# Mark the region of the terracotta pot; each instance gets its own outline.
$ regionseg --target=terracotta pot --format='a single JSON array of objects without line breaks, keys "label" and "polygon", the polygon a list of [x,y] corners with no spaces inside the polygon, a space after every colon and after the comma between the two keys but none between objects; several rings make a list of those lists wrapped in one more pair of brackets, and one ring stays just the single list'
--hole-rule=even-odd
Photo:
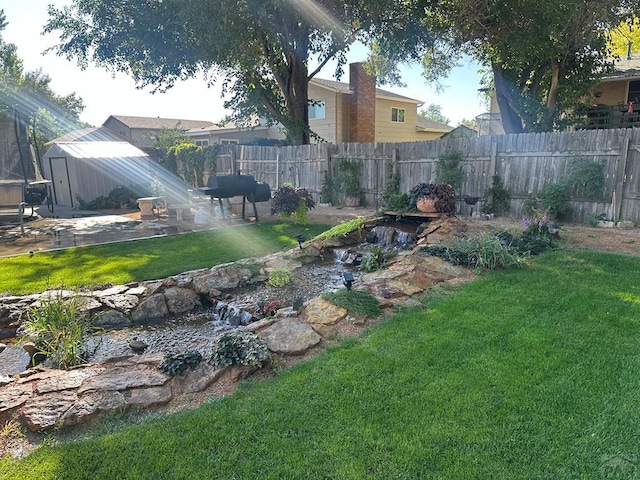
[{"label": "terracotta pot", "polygon": [[437,210],[435,206],[436,200],[432,198],[423,197],[417,201],[417,207],[419,211],[426,213],[437,213]]}]

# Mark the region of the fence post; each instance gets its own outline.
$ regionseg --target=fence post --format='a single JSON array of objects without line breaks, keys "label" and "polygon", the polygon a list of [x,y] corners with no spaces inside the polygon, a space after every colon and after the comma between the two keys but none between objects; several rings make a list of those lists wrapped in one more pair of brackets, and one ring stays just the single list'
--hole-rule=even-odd
[{"label": "fence post", "polygon": [[620,219],[624,198],[624,184],[626,180],[626,171],[628,156],[629,145],[630,141],[629,136],[625,133],[622,141],[621,150],[621,161],[617,172],[616,185],[612,202],[612,219],[614,222]]}]

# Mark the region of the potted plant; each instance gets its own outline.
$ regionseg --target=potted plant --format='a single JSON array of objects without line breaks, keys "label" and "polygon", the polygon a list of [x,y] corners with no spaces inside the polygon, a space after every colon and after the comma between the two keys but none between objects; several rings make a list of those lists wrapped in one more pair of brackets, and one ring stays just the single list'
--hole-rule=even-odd
[{"label": "potted plant", "polygon": [[440,213],[450,215],[455,215],[455,193],[453,187],[448,184],[442,184],[420,183],[413,187],[409,194],[409,204],[412,209],[416,209],[428,213]]}]

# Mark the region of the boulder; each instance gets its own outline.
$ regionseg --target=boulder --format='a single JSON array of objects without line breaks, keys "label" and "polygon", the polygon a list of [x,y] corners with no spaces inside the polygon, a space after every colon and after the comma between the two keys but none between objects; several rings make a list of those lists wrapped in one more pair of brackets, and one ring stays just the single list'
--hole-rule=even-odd
[{"label": "boulder", "polygon": [[124,408],[125,404],[124,396],[121,392],[115,391],[109,391],[105,392],[91,392],[81,396],[77,400],[62,416],[60,419],[63,425],[77,425],[88,421],[100,413],[119,411]]},{"label": "boulder", "polygon": [[18,374],[29,368],[31,361],[31,355],[25,350],[21,344],[14,345],[9,345],[5,350],[0,353],[0,375],[10,376]]},{"label": "boulder", "polygon": [[309,301],[304,310],[307,323],[311,325],[317,331],[317,326],[322,325],[333,325],[344,319],[347,315],[347,310],[337,306],[319,297],[317,297]]},{"label": "boulder", "polygon": [[100,301],[106,306],[110,308],[121,312],[125,312],[130,311],[137,307],[139,303],[139,299],[137,296],[127,293],[122,294],[100,297]]},{"label": "boulder", "polygon": [[118,391],[130,388],[135,388],[164,385],[171,379],[169,377],[156,368],[142,364],[129,366],[125,365],[121,366],[116,366],[107,369],[95,376],[85,379],[78,390],[78,394],[91,391]]},{"label": "boulder", "polygon": [[89,368],[81,368],[67,371],[59,370],[51,370],[47,376],[36,383],[35,390],[38,394],[42,394],[59,391],[73,389],[80,387],[84,380],[102,373],[106,369],[103,367],[91,367]]},{"label": "boulder", "polygon": [[171,401],[172,397],[171,387],[168,385],[164,386],[160,386],[144,388],[139,388],[128,390],[125,394],[125,403],[127,407],[143,407],[145,408],[163,405]]},{"label": "boulder", "polygon": [[119,311],[111,309],[108,309],[100,312],[93,317],[92,323],[95,327],[106,328],[125,328],[132,325],[132,318]]},{"label": "boulder", "polygon": [[152,295],[140,303],[140,304],[133,312],[133,318],[134,322],[143,321],[145,320],[161,318],[165,316],[169,313],[164,295],[160,293],[157,293]]},{"label": "boulder", "polygon": [[65,412],[70,409],[77,399],[76,393],[72,391],[59,391],[35,397],[27,401],[20,411],[20,417],[30,431],[41,431],[58,424]]},{"label": "boulder", "polygon": [[223,267],[215,268],[205,274],[198,276],[193,279],[193,283],[196,293],[209,294],[210,291],[217,290],[221,291],[234,289],[249,283],[252,277],[252,273],[250,269],[236,266],[225,266]]},{"label": "boulder", "polygon": [[273,352],[288,355],[298,355],[319,344],[322,338],[307,324],[293,319],[287,318],[281,320],[266,328],[260,331],[260,335],[266,342],[269,349]]},{"label": "boulder", "polygon": [[31,385],[19,384],[14,383],[5,387],[0,390],[0,414],[16,409],[28,401],[33,395],[33,390]]},{"label": "boulder", "polygon": [[167,307],[170,313],[181,313],[188,312],[201,305],[199,297],[193,290],[177,287],[172,287],[165,290],[164,294]]},{"label": "boulder", "polygon": [[222,376],[224,369],[217,369],[207,362],[202,362],[193,370],[189,370],[182,376],[177,376],[173,377],[171,384],[172,391],[174,395],[200,392],[206,389]]}]

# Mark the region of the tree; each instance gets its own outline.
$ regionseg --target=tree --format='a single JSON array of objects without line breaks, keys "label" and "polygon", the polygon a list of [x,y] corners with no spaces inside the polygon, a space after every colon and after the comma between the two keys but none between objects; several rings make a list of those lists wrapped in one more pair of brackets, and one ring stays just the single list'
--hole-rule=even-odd
[{"label": "tree", "polygon": [[[341,75],[346,59],[346,51],[355,40],[366,40],[394,4],[394,0],[317,0],[310,2],[283,0],[150,0],[143,2],[136,0],[73,0],[72,5],[59,10],[50,6],[45,32],[59,32],[61,43],[52,49],[58,54],[77,61],[82,68],[92,62],[111,70],[130,74],[140,87],[155,86],[154,91],[161,91],[172,86],[177,80],[203,73],[210,83],[222,77],[223,92],[230,98],[224,106],[235,111],[236,123],[257,117],[269,119],[284,126],[292,144],[309,143],[311,134],[308,124],[308,83],[331,58],[337,60],[337,77]],[[310,59],[317,61],[319,67],[309,72]]]},{"label": "tree", "polygon": [[[396,35],[387,35],[381,39],[382,51],[401,60],[422,52],[427,71],[436,66],[427,76],[439,75],[454,63],[455,56],[448,57],[442,53],[455,51],[470,55],[491,70],[496,96],[500,109],[503,126],[507,134],[528,131],[546,131],[563,127],[564,115],[575,108],[601,75],[614,68],[608,47],[608,31],[626,18],[632,18],[639,5],[634,0],[541,0],[534,2],[527,0],[492,1],[480,0],[451,0],[444,2],[433,0],[408,1],[405,13],[416,27]],[[432,50],[426,50],[420,31],[421,26],[439,32],[440,40]],[[447,62],[436,61],[447,57]]]},{"label": "tree", "polygon": [[435,121],[442,123],[447,124],[449,123],[449,119],[442,114],[442,106],[434,104],[430,104],[429,106],[424,109],[418,111],[418,116]]},{"label": "tree", "polygon": [[611,33],[612,54],[624,57],[629,53],[629,47],[631,47],[631,53],[636,53],[640,52],[640,19],[634,18],[622,23],[612,30]]},{"label": "tree", "polygon": [[84,107],[82,100],[73,93],[65,96],[57,95],[50,86],[51,78],[40,70],[25,72],[22,60],[17,56],[17,47],[13,44],[7,43],[2,39],[1,34],[6,26],[5,13],[0,10],[0,117],[7,119],[18,119],[29,128],[32,137],[35,141],[39,151],[43,149],[46,142],[66,132],[82,125],[78,118]]}]

